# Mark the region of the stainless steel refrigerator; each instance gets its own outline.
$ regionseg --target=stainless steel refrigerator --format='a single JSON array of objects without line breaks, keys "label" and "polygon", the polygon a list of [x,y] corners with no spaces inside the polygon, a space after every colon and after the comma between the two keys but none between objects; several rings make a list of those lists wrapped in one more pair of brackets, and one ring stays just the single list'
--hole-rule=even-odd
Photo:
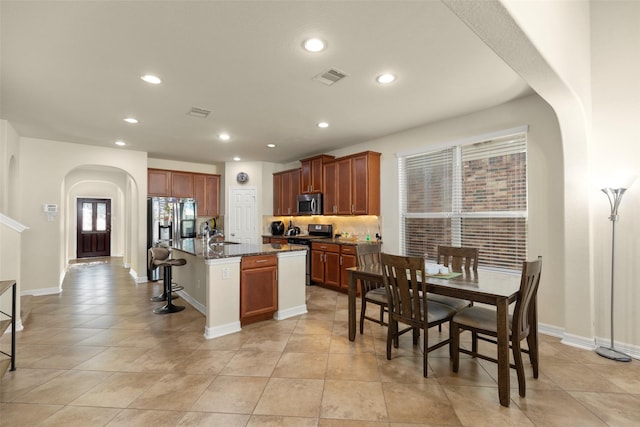
[{"label": "stainless steel refrigerator", "polygon": [[[157,197],[149,197],[147,200],[147,248],[160,245],[171,246],[174,239],[187,238],[196,237],[197,204],[195,199],[185,198]],[[154,281],[161,280],[162,269],[148,269],[148,279]]]}]

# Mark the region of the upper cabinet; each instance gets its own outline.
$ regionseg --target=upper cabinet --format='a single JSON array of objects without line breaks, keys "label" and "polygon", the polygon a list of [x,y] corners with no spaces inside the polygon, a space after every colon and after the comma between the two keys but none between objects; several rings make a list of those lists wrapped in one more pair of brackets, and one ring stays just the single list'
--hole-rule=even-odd
[{"label": "upper cabinet", "polygon": [[197,203],[197,212],[198,216],[207,216],[214,217],[219,216],[220,204],[220,176],[218,175],[194,174],[194,197]]},{"label": "upper cabinet", "polygon": [[167,197],[171,196],[171,180],[172,172],[168,170],[152,169],[148,169],[148,195],[151,196]]},{"label": "upper cabinet", "polygon": [[297,196],[300,192],[300,169],[294,169],[273,174],[273,215],[277,216],[284,215],[297,215]]},{"label": "upper cabinet", "polygon": [[172,197],[187,198],[194,198],[194,173],[172,171],[172,187],[171,195]]},{"label": "upper cabinet", "polygon": [[220,175],[192,173],[187,172],[157,169],[148,169],[148,196],[187,198],[195,198],[197,203],[197,216],[219,216],[220,196]]},{"label": "upper cabinet", "polygon": [[324,202],[323,211],[325,215],[380,215],[380,153],[368,151],[337,159],[324,165],[324,177],[323,181],[324,195]]},{"label": "upper cabinet", "polygon": [[301,182],[300,189],[302,193],[312,193],[323,192],[323,167],[324,163],[331,161],[335,158],[334,156],[324,155],[321,155],[301,160],[300,178]]}]

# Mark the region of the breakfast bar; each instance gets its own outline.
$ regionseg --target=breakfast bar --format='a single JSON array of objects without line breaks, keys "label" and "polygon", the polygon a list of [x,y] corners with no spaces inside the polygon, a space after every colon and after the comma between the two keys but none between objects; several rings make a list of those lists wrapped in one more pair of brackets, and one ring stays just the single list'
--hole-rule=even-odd
[{"label": "breakfast bar", "polygon": [[[307,312],[305,290],[306,246],[282,244],[239,244],[228,242],[208,245],[206,241],[194,238],[180,240],[172,244],[173,258],[186,258],[187,264],[174,270],[173,275],[174,281],[185,288],[177,294],[206,316],[204,337],[210,339],[240,331],[243,324],[266,318],[284,319]],[[264,299],[266,305],[262,308],[255,306]],[[273,283],[267,283],[272,276]],[[273,295],[266,293],[273,289]],[[258,275],[250,274],[257,271]]]}]

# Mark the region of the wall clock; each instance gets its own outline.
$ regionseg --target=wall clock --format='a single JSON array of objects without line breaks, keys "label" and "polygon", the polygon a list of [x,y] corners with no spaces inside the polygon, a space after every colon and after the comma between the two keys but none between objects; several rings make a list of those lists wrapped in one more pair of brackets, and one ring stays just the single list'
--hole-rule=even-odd
[{"label": "wall clock", "polygon": [[248,174],[245,172],[239,172],[237,175],[236,179],[238,183],[244,184],[244,183],[248,182],[249,178]]}]

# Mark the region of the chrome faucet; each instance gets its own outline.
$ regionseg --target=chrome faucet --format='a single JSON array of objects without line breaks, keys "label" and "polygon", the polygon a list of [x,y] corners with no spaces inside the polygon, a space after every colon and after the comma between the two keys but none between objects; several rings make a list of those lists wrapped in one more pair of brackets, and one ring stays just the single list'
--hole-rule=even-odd
[{"label": "chrome faucet", "polygon": [[212,240],[214,244],[218,244],[223,242],[224,240],[224,235],[222,231],[217,229],[215,229],[210,231],[210,234],[207,240],[207,245],[211,245]]}]

